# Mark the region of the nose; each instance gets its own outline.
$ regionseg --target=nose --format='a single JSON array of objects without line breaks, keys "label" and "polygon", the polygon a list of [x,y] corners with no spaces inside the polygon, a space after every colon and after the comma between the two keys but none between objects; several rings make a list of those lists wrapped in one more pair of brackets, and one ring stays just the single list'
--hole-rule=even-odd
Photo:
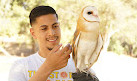
[{"label": "nose", "polygon": [[93,15],[94,17],[98,17],[98,15]]},{"label": "nose", "polygon": [[55,33],[54,29],[50,28],[48,32],[48,35],[51,36],[55,35]]}]

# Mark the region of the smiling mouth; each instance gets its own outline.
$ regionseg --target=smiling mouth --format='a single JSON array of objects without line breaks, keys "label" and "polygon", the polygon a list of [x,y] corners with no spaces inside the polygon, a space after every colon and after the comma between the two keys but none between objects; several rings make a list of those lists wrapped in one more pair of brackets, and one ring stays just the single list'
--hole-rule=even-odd
[{"label": "smiling mouth", "polygon": [[58,38],[59,37],[55,37],[53,38],[47,38],[46,40],[50,42],[55,42]]}]

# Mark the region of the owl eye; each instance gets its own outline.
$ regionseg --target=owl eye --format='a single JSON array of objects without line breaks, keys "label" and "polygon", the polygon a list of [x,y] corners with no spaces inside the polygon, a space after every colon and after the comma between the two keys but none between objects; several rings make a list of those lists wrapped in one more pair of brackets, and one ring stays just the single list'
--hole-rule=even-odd
[{"label": "owl eye", "polygon": [[89,15],[94,13],[91,11],[86,13]]}]

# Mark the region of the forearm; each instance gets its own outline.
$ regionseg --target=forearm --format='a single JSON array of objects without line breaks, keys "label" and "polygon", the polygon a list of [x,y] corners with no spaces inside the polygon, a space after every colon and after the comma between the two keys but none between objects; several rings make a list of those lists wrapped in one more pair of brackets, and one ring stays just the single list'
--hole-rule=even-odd
[{"label": "forearm", "polygon": [[52,72],[53,70],[50,69],[52,68],[48,67],[49,66],[45,63],[42,64],[42,65],[37,71],[34,76],[31,77],[29,81],[46,81],[48,77]]}]

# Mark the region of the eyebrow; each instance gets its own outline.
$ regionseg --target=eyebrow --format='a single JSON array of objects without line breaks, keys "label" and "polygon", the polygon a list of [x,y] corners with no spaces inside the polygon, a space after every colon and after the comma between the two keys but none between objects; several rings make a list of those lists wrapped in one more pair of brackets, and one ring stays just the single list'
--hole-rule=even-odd
[{"label": "eyebrow", "polygon": [[46,25],[42,25],[39,27],[49,27]]},{"label": "eyebrow", "polygon": [[[39,27],[49,27],[46,25],[42,25]],[[52,25],[52,26],[60,23],[56,22],[53,24]]]},{"label": "eyebrow", "polygon": [[53,24],[52,25],[52,26],[60,23],[56,22]]}]

